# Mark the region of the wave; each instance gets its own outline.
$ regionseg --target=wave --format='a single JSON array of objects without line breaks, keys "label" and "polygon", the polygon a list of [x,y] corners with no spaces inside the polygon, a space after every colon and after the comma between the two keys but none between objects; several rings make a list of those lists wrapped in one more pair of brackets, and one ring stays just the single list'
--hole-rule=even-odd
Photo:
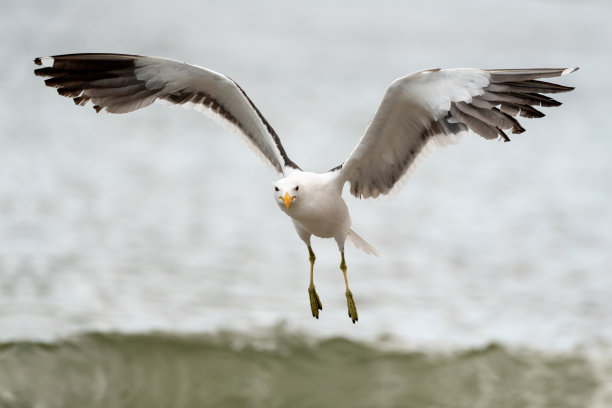
[{"label": "wave", "polygon": [[53,343],[17,342],[0,344],[0,407],[267,407],[595,407],[603,397],[601,380],[591,361],[578,353],[550,354],[526,350],[511,350],[495,343],[482,348],[452,352],[434,351],[394,351],[342,338],[314,340],[300,334],[275,331],[265,336],[253,336],[229,332],[202,335],[89,333]]}]

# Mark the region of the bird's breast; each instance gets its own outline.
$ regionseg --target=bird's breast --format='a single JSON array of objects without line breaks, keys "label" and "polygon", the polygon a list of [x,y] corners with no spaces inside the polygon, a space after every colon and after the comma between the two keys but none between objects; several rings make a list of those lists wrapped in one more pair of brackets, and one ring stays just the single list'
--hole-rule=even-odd
[{"label": "bird's breast", "polygon": [[312,234],[322,238],[331,238],[347,232],[351,225],[350,217],[347,206],[341,196],[334,199],[324,200],[319,200],[316,202],[302,202],[292,211],[287,212],[292,218],[300,224],[300,226]]}]

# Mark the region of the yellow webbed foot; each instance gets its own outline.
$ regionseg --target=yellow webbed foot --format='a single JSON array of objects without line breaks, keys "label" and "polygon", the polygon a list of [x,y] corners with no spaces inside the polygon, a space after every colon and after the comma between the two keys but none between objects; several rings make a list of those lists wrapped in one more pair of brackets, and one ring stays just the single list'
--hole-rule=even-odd
[{"label": "yellow webbed foot", "polygon": [[311,309],[313,317],[317,318],[318,320],[319,316],[319,310],[322,310],[322,304],[313,284],[308,289],[310,300]]},{"label": "yellow webbed foot", "polygon": [[347,289],[346,294],[348,310],[348,314],[354,324],[358,319],[358,314],[356,308],[355,302],[351,291]]}]

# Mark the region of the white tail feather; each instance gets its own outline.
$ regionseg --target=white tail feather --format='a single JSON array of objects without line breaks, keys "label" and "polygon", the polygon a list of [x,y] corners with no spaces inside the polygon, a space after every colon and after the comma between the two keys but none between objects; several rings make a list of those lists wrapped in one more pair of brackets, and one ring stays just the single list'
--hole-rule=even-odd
[{"label": "white tail feather", "polygon": [[380,256],[376,249],[357,234],[354,230],[350,229],[348,234],[348,238],[351,243],[357,248],[371,255]]}]

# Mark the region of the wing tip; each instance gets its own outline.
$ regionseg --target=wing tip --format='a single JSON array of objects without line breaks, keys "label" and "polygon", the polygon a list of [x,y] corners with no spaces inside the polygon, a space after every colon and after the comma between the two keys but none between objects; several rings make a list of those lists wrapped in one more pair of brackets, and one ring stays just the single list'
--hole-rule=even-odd
[{"label": "wing tip", "polygon": [[33,60],[36,65],[41,66],[50,67],[53,65],[54,59],[53,57],[37,57]]},{"label": "wing tip", "polygon": [[500,138],[505,142],[510,142],[511,140],[507,135],[501,128],[497,127],[496,128],[496,129]]},{"label": "wing tip", "polygon": [[575,72],[579,70],[579,67],[574,67],[570,68],[567,68],[562,71],[561,76],[562,76]]}]

